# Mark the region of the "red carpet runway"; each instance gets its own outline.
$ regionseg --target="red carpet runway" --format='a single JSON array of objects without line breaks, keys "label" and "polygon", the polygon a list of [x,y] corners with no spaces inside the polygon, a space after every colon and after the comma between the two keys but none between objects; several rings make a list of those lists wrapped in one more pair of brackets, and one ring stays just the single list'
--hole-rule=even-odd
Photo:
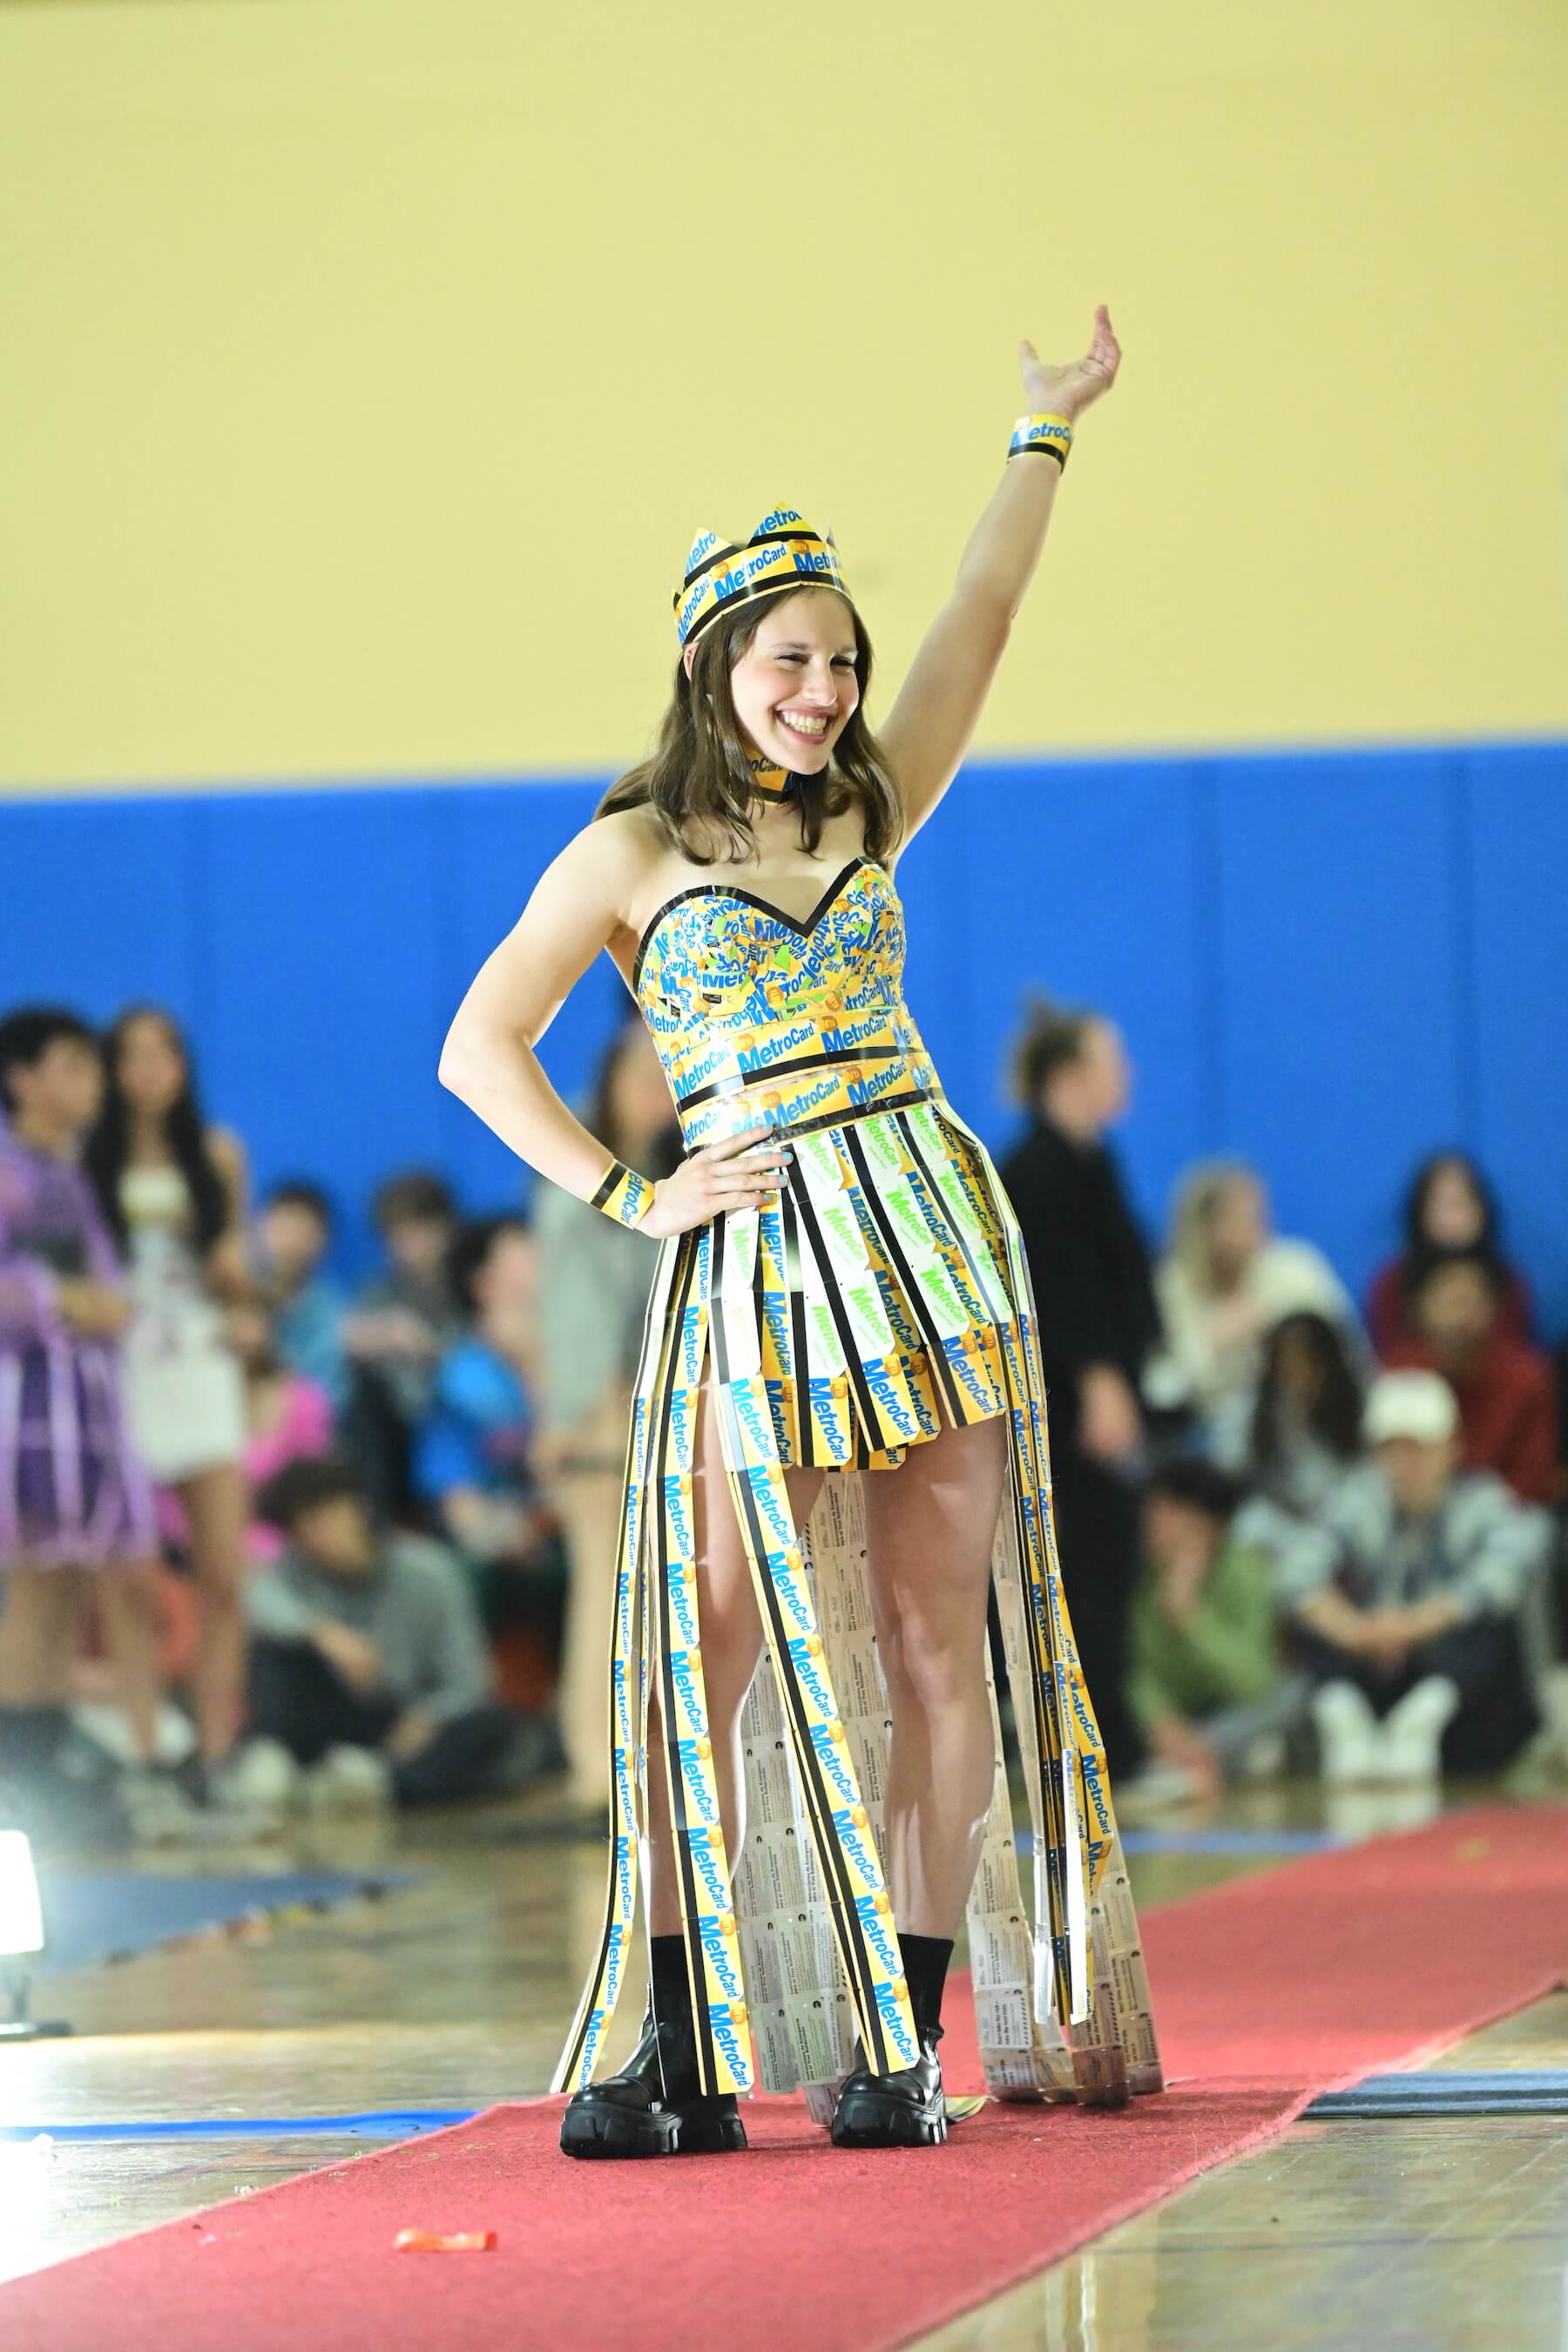
[{"label": "red carpet runway", "polygon": [[[1436,1826],[1261,1874],[1150,1915],[1145,1937],[1172,2089],[1120,2115],[991,2105],[938,2150],[864,2156],[833,2151],[795,2102],[757,2102],[748,2112],[750,2155],[647,2164],[573,2166],[555,2150],[560,2102],[523,2104],[137,2236],[0,2288],[0,2343],[17,2352],[515,2352],[519,2345],[692,2352],[861,2352],[908,2342],[1283,2127],[1321,2091],[1416,2060],[1568,1979],[1568,1808],[1493,1808],[1453,1815]],[[496,2230],[493,2252],[450,2255],[394,2253],[395,2234],[408,2224],[440,2232]],[[950,2088],[973,2086],[974,2052],[955,2030],[944,2046]]]}]

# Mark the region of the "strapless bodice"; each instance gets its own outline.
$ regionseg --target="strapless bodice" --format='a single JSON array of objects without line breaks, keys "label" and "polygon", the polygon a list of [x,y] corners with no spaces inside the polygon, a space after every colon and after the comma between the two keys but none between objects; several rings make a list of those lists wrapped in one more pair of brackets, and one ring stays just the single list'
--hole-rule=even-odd
[{"label": "strapless bodice", "polygon": [[633,976],[634,993],[659,1053],[689,1151],[765,1120],[782,1131],[802,1133],[925,1099],[938,1091],[935,1074],[902,997],[905,934],[902,910],[891,878],[880,866],[862,856],[844,866],[808,917],[798,920],[743,887],[710,882],[682,892],[657,911],[643,935]]}]

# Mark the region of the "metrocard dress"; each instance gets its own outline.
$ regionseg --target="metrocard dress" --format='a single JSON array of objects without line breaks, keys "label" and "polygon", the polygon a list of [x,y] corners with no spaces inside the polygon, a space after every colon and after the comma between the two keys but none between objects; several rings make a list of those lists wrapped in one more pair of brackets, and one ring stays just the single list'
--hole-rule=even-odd
[{"label": "metrocard dress", "polygon": [[[644,932],[631,985],[664,1064],[689,1151],[766,1121],[795,1148],[778,1195],[661,1243],[647,1318],[629,1437],[610,1666],[611,1853],[604,1928],[554,2085],[574,2091],[592,2080],[631,1950],[647,1770],[668,1772],[700,2068],[709,2092],[832,2084],[849,2067],[857,2032],[876,2072],[913,2063],[918,2048],[879,1846],[889,1723],[868,1603],[859,1477],[886,1474],[943,1426],[1005,1419],[1009,1475],[994,1548],[993,1589],[1026,1787],[1032,1888],[1026,1905],[994,1690],[995,1782],[968,1917],[979,2037],[988,2088],[1005,2097],[1095,2097],[1109,2076],[1134,2093],[1162,2086],[1148,1989],[1098,1732],[1062,1594],[1052,1519],[1044,1391],[1029,1282],[1018,1228],[988,1153],[947,1103],[903,1000],[904,916],[889,874],[864,856],[844,866],[805,921],[741,887],[706,882],[670,899]],[[748,1822],[742,1853],[725,1853],[706,1712],[695,1577],[692,1475],[701,1389],[715,1382],[724,1459],[768,1642],[742,1717]],[[833,1470],[797,1541],[782,1473],[797,1465]],[[665,1753],[648,1757],[649,1696],[658,1692]]]}]

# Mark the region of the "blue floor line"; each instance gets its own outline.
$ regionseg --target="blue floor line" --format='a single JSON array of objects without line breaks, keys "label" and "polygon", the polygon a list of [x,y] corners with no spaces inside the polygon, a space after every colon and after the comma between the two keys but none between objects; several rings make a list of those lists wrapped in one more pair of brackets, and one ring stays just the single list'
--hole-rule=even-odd
[{"label": "blue floor line", "polygon": [[[485,2110],[434,2107],[367,2111],[350,2115],[270,2118],[216,2118],[66,2124],[32,2123],[0,2126],[0,2142],[26,2142],[44,2136],[58,2143],[79,2144],[361,2136],[380,2137],[405,2137],[468,2122]],[[1568,2070],[1514,2070],[1374,2075],[1343,2090],[1322,2095],[1307,2112],[1309,2118],[1339,2116],[1463,2115],[1487,2112],[1553,2113],[1568,2111]]]},{"label": "blue floor line", "polygon": [[284,2118],[231,2118],[68,2124],[40,2123],[0,2126],[0,2142],[30,2141],[43,2135],[58,2143],[151,2142],[174,2140],[210,2140],[345,2136],[403,2137],[470,2121],[483,2109],[430,2109],[372,2111],[358,2115]]}]

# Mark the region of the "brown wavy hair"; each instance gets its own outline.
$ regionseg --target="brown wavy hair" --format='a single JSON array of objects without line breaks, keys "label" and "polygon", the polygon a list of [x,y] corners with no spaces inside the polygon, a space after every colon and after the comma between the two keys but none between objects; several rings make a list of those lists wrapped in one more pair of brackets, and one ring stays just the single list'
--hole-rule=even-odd
[{"label": "brown wavy hair", "polygon": [[[614,782],[595,811],[595,818],[643,804],[654,811],[668,843],[696,865],[721,863],[715,842],[727,844],[727,861],[745,860],[755,849],[748,749],[730,693],[730,671],[752,643],[763,617],[801,589],[787,586],[776,595],[745,602],[730,617],[714,622],[699,640],[689,679],[682,660],[676,667],[673,693],[653,754]],[[873,667],[872,646],[860,617],[851,605],[859,702],[836,744],[830,766],[820,775],[801,780],[800,807],[803,846],[816,850],[826,820],[858,802],[864,811],[866,855],[880,862],[897,845],[902,830],[901,803],[884,754],[863,715]]]}]

